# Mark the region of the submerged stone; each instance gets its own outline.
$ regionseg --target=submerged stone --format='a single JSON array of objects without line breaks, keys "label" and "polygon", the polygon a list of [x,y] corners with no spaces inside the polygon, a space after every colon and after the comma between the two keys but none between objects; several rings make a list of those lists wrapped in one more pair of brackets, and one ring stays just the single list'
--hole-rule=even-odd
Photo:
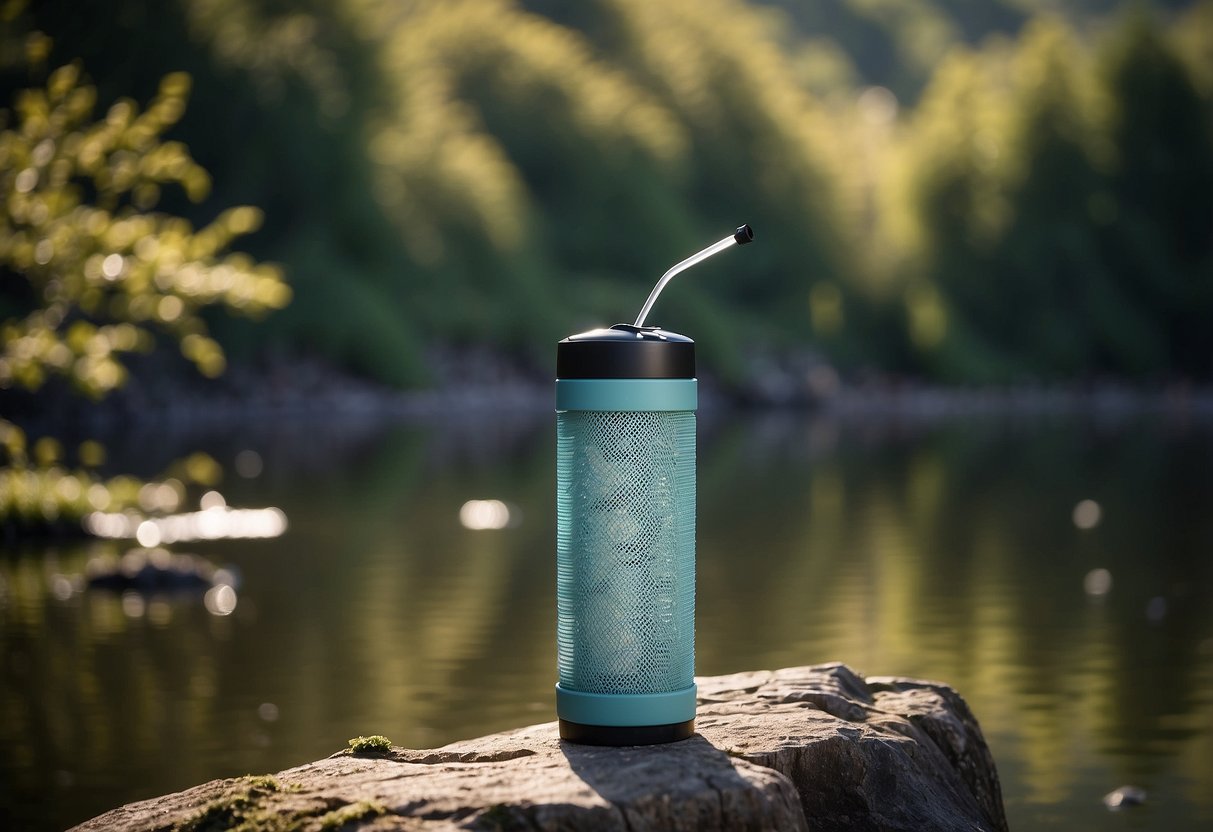
[{"label": "submerged stone", "polygon": [[121,593],[131,591],[147,594],[177,592],[205,592],[219,583],[235,582],[229,571],[216,569],[209,561],[199,556],[186,554],[171,554],[162,548],[149,549],[132,549],[120,558],[96,558],[86,566],[85,583],[91,589],[106,590]]}]

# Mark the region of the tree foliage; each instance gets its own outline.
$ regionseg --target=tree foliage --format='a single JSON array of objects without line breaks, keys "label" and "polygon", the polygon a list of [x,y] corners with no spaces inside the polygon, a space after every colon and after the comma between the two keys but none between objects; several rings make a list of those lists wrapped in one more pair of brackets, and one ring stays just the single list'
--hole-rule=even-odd
[{"label": "tree foliage", "polygon": [[[284,263],[295,293],[291,305],[253,327],[205,313],[215,338],[238,355],[282,349],[322,354],[397,385],[424,379],[425,344],[491,343],[537,365],[551,361],[551,341],[579,328],[630,318],[662,269],[744,220],[755,224],[761,245],[702,266],[659,304],[653,321],[695,336],[717,374],[740,378],[749,356],[811,349],[850,371],[887,370],[963,382],[1117,375],[1148,379],[1213,375],[1213,346],[1202,322],[1210,313],[1213,80],[1207,62],[1213,3],[1205,0],[1181,11],[1113,13],[1112,2],[1063,3],[1047,16],[1030,0],[990,2],[841,0],[809,4],[731,0],[594,0],[574,5],[535,0],[276,2],[269,0],[119,0],[107,7],[46,0],[27,8],[13,25],[50,36],[41,43],[51,67],[83,58],[106,108],[125,96],[148,97],[164,73],[187,71],[196,81],[189,110],[169,129],[213,176],[213,190],[196,206],[166,190],[165,207],[197,224],[232,204],[257,203],[267,219],[245,243],[254,255]],[[32,304],[9,283],[5,302]]]},{"label": "tree foliage", "polygon": [[1097,373],[1146,378],[1170,372],[1207,380],[1213,370],[1213,348],[1207,334],[1213,261],[1213,145],[1207,100],[1202,101],[1185,66],[1156,22],[1136,11],[1093,47],[1083,44],[1061,20],[1042,20],[1028,27],[1010,52],[956,53],[936,74],[911,125],[907,165],[911,181],[902,210],[913,217],[920,234],[911,247],[918,257],[909,279],[930,284],[939,292],[942,321],[931,343],[919,342],[924,367],[961,379],[1003,380],[1033,376],[1072,378]]},{"label": "tree foliage", "polygon": [[212,377],[224,369],[223,351],[209,335],[198,310],[215,303],[250,315],[283,306],[290,295],[276,267],[256,264],[244,254],[221,255],[234,237],[256,229],[261,214],[251,206],[231,209],[198,231],[185,219],[153,210],[165,185],[179,185],[195,201],[209,188],[209,177],[179,142],[160,140],[161,134],[181,117],[190,81],[182,73],[165,76],[158,95],[142,114],[131,100],[115,101],[101,121],[91,121],[96,89],[80,82],[80,68],[72,63],[52,73],[45,89],[25,90],[18,96],[12,117],[14,123],[0,134],[0,279],[14,287],[6,293],[9,309],[0,329],[0,388],[16,384],[37,390],[51,373],[66,376],[86,393],[98,397],[120,385],[126,376],[121,354],[150,346],[154,331],[171,336],[202,373]]}]

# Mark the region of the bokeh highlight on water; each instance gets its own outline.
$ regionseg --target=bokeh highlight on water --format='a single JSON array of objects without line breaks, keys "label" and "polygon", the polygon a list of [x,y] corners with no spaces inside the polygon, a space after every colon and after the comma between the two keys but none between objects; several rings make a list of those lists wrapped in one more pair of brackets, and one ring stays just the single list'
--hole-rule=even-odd
[{"label": "bokeh highlight on water", "polygon": [[[839,422],[800,415],[719,417],[701,420],[697,673],[706,674],[838,660],[864,672],[945,679],[970,700],[995,751],[1013,828],[1184,829],[1213,819],[1213,426],[1160,417],[1015,417],[929,424],[887,419]],[[47,540],[0,556],[0,817],[4,828],[58,829],[126,801],[150,797],[217,777],[276,771],[335,751],[357,734],[384,733],[400,744],[423,747],[554,718],[554,441],[549,414],[427,425],[307,422],[111,445],[111,463],[149,476],[176,454],[206,449],[229,469],[220,490],[228,508],[278,507],[289,521],[279,538],[199,541],[175,545],[240,575],[238,591],[206,601],[202,593],[131,597],[78,587],[89,558],[137,543]],[[1105,792],[1130,783],[1147,790],[1146,804],[1111,815],[1100,802]]]}]

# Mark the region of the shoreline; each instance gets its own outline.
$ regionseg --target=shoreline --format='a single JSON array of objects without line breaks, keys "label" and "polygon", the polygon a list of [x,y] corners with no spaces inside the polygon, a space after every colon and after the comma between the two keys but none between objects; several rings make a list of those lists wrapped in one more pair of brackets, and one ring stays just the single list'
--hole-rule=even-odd
[{"label": "shoreline", "polygon": [[[129,384],[100,401],[91,401],[58,383],[35,393],[18,390],[0,391],[0,410],[5,418],[36,434],[114,434],[126,427],[144,429],[158,425],[172,430],[239,425],[255,418],[298,423],[322,420],[420,423],[493,417],[514,422],[552,413],[554,394],[551,380],[503,359],[486,359],[484,352],[442,354],[431,364],[446,384],[404,390],[390,387],[317,360],[280,360],[260,366],[236,365],[219,379],[205,380],[186,368],[136,367]],[[1082,416],[1111,417],[1152,416],[1213,421],[1213,386],[1179,383],[1143,385],[1114,380],[984,386],[948,386],[897,377],[858,382],[841,381],[832,369],[822,365],[799,381],[788,374],[760,377],[746,390],[729,389],[710,377],[699,379],[699,414],[746,412],[831,419],[946,421],[955,418],[1017,416]]]}]

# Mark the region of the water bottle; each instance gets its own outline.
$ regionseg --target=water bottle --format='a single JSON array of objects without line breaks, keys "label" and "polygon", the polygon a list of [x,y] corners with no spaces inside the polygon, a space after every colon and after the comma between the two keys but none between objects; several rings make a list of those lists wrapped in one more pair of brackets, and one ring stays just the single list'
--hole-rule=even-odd
[{"label": "water bottle", "polygon": [[643,323],[661,291],[676,274],[724,249],[754,239],[748,225],[673,267],[657,282],[635,322],[577,334],[560,341],[557,350],[557,629],[559,682],[556,687],[560,737],[565,740],[596,745],[640,745],[676,741],[693,735],[696,699],[694,660],[697,388],[694,343],[690,338]]}]

